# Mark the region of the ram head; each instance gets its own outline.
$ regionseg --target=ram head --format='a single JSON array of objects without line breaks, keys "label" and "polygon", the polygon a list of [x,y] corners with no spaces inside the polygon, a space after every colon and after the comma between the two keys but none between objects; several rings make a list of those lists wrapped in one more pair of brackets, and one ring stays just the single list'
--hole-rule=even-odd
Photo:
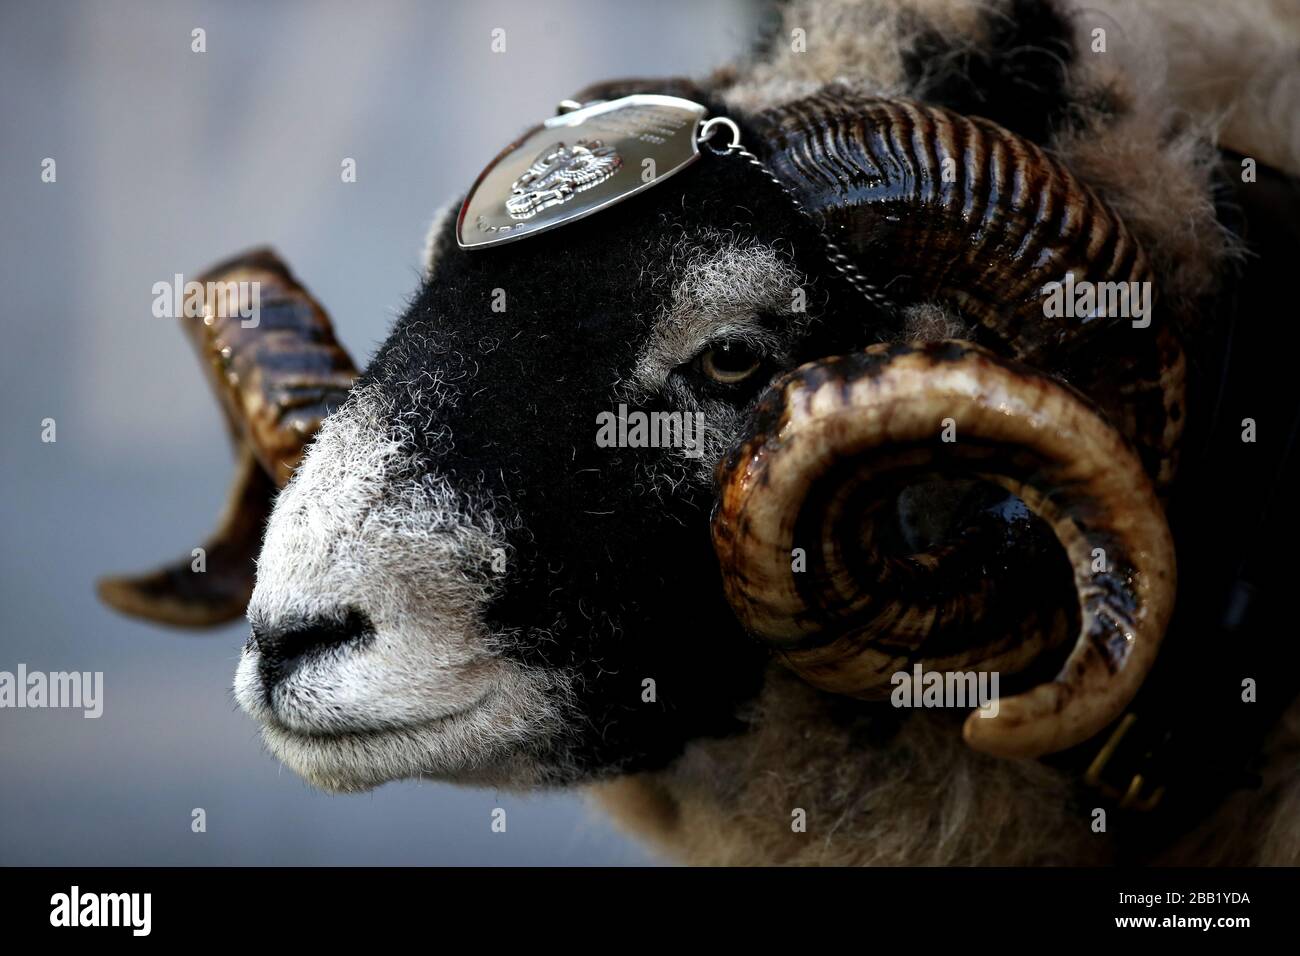
[{"label": "ram head", "polygon": [[[1002,698],[950,727],[973,751],[999,758],[1044,757],[1093,738],[1123,712],[1155,659],[1173,608],[1176,570],[1163,500],[1175,479],[1185,414],[1187,295],[1166,295],[1172,259],[1043,142],[1041,101],[1002,108],[998,122],[916,80],[905,97],[825,82],[766,106],[725,75],[711,81],[635,80],[592,87],[563,108],[583,110],[641,95],[675,96],[735,125],[704,137],[691,165],[580,219],[508,242],[467,249],[455,215],[438,220],[420,290],[362,373],[345,362],[322,311],[267,250],[223,264],[208,278],[227,281],[257,273],[274,291],[256,330],[216,315],[189,323],[227,408],[243,456],[238,489],[201,577],[178,569],[104,583],[104,597],[129,611],[181,624],[212,624],[246,612],[252,628],[236,676],[236,695],[279,758],[318,787],[347,792],[406,777],[523,787],[599,780],[668,766],[694,741],[747,734],[746,705],[783,671],[865,713],[882,706],[897,673],[914,669],[999,673]],[[529,216],[545,219],[639,169],[596,140],[585,144],[587,179],[565,180],[561,153],[531,151]],[[635,416],[697,426],[695,441],[637,440]],[[1026,68],[1014,30],[990,56],[989,77]],[[1118,291],[1127,307],[1083,306],[1061,292],[1084,286]],[[1043,85],[1064,83],[1051,47],[1031,63]]]}]

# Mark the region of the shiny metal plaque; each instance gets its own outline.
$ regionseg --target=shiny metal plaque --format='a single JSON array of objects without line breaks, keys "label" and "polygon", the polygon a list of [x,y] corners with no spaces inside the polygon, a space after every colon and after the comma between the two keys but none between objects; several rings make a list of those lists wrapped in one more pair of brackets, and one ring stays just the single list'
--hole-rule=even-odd
[{"label": "shiny metal plaque", "polygon": [[697,133],[707,111],[700,104],[672,96],[639,94],[581,108],[546,121],[505,149],[478,177],[461,208],[457,222],[457,241],[463,249],[483,248],[522,239],[583,218],[622,201],[668,178],[699,158]]}]

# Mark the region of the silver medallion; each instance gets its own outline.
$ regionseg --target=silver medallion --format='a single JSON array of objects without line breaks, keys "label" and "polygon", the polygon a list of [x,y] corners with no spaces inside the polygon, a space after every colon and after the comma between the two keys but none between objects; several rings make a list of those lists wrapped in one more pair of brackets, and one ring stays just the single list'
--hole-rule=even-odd
[{"label": "silver medallion", "polygon": [[478,177],[461,208],[457,223],[457,242],[466,249],[494,246],[543,232],[590,215],[664,181],[699,158],[697,133],[707,111],[702,105],[673,96],[640,94],[583,107],[545,121],[503,151]]}]

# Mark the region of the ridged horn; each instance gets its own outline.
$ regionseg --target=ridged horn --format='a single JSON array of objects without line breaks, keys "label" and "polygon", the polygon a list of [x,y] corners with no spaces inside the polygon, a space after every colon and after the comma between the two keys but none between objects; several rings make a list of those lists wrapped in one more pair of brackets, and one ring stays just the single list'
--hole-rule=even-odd
[{"label": "ridged horn", "polygon": [[[328,412],[341,403],[358,375],[356,365],[337,342],[329,316],[272,250],[259,248],[219,264],[198,280],[207,291],[201,318],[182,320],[239,442],[246,445],[279,487],[284,485],[297,467],[307,444]],[[260,290],[260,312],[257,323],[248,325],[231,309],[219,310],[214,292],[227,283],[256,283]]]},{"label": "ridged horn", "polygon": [[[883,345],[805,365],[773,382],[758,405],[743,440],[718,467],[719,492],[712,527],[728,599],[743,625],[773,648],[785,664],[820,689],[866,698],[885,696],[893,674],[919,663],[927,670],[1023,671],[1059,640],[1064,615],[1051,584],[1035,559],[1009,565],[992,553],[982,570],[967,566],[969,549],[890,557],[877,547],[879,513],[903,488],[935,477],[993,482],[1019,498],[1053,535],[1068,560],[1080,624],[1058,675],[1001,701],[996,717],[968,716],[964,733],[971,747],[999,756],[1034,757],[1068,748],[1093,736],[1121,713],[1151,666],[1169,618],[1174,596],[1174,551],[1162,508],[1136,454],[1086,398],[1052,378],[971,343],[951,341],[926,345]],[[942,440],[950,418],[955,440]],[[804,565],[791,560],[803,548]]]},{"label": "ridged horn", "polygon": [[[197,280],[205,289],[200,314],[182,316],[182,325],[195,348],[222,406],[240,464],[218,530],[205,542],[202,571],[191,554],[146,575],[103,577],[96,587],[102,601],[128,615],[179,627],[211,627],[242,616],[253,591],[256,555],[277,488],[286,483],[326,414],[343,401],[358,373],[350,358],[337,342],[328,316],[271,249],[257,249],[218,264]],[[239,307],[252,305],[240,297],[257,289],[256,321],[241,318]]]},{"label": "ridged horn", "polygon": [[[976,340],[996,351],[1075,380],[1135,444],[1148,469],[1162,487],[1172,479],[1184,415],[1183,356],[1171,322],[1163,316],[1148,327],[1133,328],[1130,315],[1049,315],[1053,287],[1071,274],[1075,283],[1147,283],[1122,288],[1152,291],[1152,270],[1146,253],[1113,209],[1045,150],[989,121],[907,101],[871,98],[836,87],[758,115],[761,158],[871,285],[895,302],[947,301],[977,325]],[[1123,375],[1099,381],[1092,355],[1102,352],[1123,356]],[[1105,382],[1124,382],[1122,396]]]}]

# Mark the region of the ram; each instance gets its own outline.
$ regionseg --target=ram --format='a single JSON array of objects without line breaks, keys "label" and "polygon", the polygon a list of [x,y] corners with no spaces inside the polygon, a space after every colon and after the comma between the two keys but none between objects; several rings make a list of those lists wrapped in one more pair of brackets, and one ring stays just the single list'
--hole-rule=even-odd
[{"label": "ram", "polygon": [[[100,593],[120,609],[173,624],[210,625],[246,612],[252,628],[236,676],[236,696],[278,758],[320,788],[348,792],[411,776],[515,788],[585,785],[623,823],[678,858],[701,863],[1300,862],[1300,734],[1294,645],[1275,630],[1295,561],[1268,549],[1295,540],[1292,372],[1300,333],[1278,313],[1296,244],[1300,33],[1281,5],[812,0],[789,5],[756,56],[703,79],[619,80],[586,89],[506,150],[432,231],[421,289],[361,375],[335,344],[324,313],[266,250],[222,264],[207,281],[259,281],[261,321],[188,320],[243,451],[236,492],[199,575],[185,562],[146,577],[105,580]],[[630,410],[698,422],[698,443],[598,441],[599,428]],[[951,706],[895,706],[890,693],[931,673],[936,687],[976,688],[984,707]],[[1087,307],[1087,288],[1138,290],[1143,310]]]}]

